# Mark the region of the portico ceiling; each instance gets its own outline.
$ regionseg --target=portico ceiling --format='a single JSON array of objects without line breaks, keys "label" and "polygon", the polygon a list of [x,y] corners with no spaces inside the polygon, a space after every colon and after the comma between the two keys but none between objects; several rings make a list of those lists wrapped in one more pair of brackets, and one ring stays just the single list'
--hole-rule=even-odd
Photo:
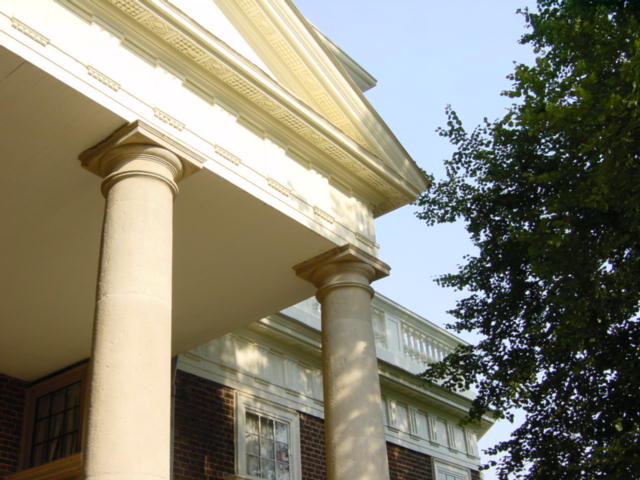
[{"label": "portico ceiling", "polygon": [[[89,356],[104,199],[100,193],[100,179],[80,166],[78,154],[104,139],[126,121],[5,49],[0,48],[0,160],[3,170],[0,180],[0,332],[0,372],[28,380],[36,379]],[[180,352],[288,306],[312,294],[312,287],[294,276],[291,267],[334,246],[331,242],[205,169],[181,181],[174,214],[174,353]]]}]

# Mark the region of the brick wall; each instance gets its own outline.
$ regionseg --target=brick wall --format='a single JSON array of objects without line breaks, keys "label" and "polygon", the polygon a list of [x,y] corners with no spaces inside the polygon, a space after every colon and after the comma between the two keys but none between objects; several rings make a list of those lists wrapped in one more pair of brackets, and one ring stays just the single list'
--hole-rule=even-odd
[{"label": "brick wall", "polygon": [[178,370],[176,377],[175,394],[174,439],[174,480],[200,480],[211,479],[222,480],[224,476],[234,472],[234,390]]},{"label": "brick wall", "polygon": [[[222,480],[227,475],[235,472],[234,443],[234,390],[224,386],[178,370],[176,380],[174,430],[174,480],[198,480],[211,479]],[[300,426],[300,443],[302,480],[326,480],[326,464],[324,446],[324,424],[322,419],[299,412]],[[390,480],[433,480],[432,460],[430,456],[387,442],[390,476]],[[479,473],[472,470],[472,480],[479,480]]]},{"label": "brick wall", "polygon": [[389,460],[389,468],[391,480],[432,480],[433,476],[432,464],[432,460],[430,456],[402,447],[387,442],[387,452]]},{"label": "brick wall", "polygon": [[26,383],[14,378],[0,374],[0,478],[12,473],[16,472],[19,460],[24,404]]},{"label": "brick wall", "polygon": [[323,420],[313,416],[302,413],[299,414],[300,424],[300,445],[302,476],[303,480],[324,480],[326,477],[326,466],[324,446],[324,427]]},{"label": "brick wall", "polygon": [[[325,480],[326,476],[324,445],[324,431],[323,420],[300,412],[300,431],[302,475],[303,480]],[[390,480],[432,480],[432,470],[431,457],[387,442],[387,451],[389,460]]]}]

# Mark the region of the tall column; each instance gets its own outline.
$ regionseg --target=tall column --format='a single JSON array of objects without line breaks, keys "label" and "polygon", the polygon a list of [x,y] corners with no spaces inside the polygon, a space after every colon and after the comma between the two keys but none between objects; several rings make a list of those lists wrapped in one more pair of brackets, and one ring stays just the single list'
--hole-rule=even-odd
[{"label": "tall column", "polygon": [[389,480],[389,474],[382,413],[381,395],[372,321],[371,299],[374,292],[369,283],[388,274],[390,267],[352,245],[348,245],[332,250],[293,268],[299,276],[313,283],[317,288],[316,296],[321,305],[322,319],[322,357],[325,424],[325,440],[328,480]]},{"label": "tall column", "polygon": [[91,374],[84,453],[84,477],[91,480],[154,479],[168,480],[170,476],[170,400],[173,202],[182,168],[179,158],[167,150],[156,146],[135,143],[114,147],[82,161],[93,171],[104,177],[102,191],[106,198],[99,274],[97,290]]}]

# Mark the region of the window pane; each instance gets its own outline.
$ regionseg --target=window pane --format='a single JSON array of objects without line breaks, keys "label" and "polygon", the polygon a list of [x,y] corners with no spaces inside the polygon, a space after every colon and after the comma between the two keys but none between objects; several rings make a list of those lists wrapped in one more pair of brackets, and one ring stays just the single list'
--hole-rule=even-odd
[{"label": "window pane", "polygon": [[257,435],[249,434],[246,437],[246,454],[250,455],[260,456],[259,443],[259,438]]},{"label": "window pane", "polygon": [[62,448],[62,455],[60,456],[65,456],[69,455],[74,452],[75,440],[75,434],[68,434],[63,437]]},{"label": "window pane", "polygon": [[261,436],[260,439],[260,456],[264,458],[274,459],[274,443],[272,439],[268,439]]},{"label": "window pane", "polygon": [[54,439],[49,444],[49,448],[47,461],[52,461],[57,459],[62,457],[63,448],[62,450],[63,444],[62,439]]},{"label": "window pane", "polygon": [[281,462],[288,462],[289,460],[289,454],[288,445],[285,443],[280,442],[276,442],[276,460],[280,461]]},{"label": "window pane", "polygon": [[260,417],[260,423],[261,429],[260,436],[266,439],[273,439],[274,430],[273,425],[273,420],[264,417]]},{"label": "window pane", "polygon": [[247,433],[259,434],[259,419],[257,415],[250,413],[246,412],[246,429]]},{"label": "window pane", "polygon": [[67,396],[66,403],[66,408],[77,406],[80,404],[80,383],[76,383],[68,387],[66,392]]},{"label": "window pane", "polygon": [[270,460],[261,459],[263,479],[264,478],[268,480],[275,480],[275,462]]},{"label": "window pane", "polygon": [[53,393],[51,413],[54,414],[62,412],[64,410],[65,396],[65,390],[63,389]]},{"label": "window pane", "polygon": [[57,437],[63,433],[63,428],[64,413],[59,414],[52,417],[49,426],[49,435],[48,435],[50,439],[56,437]]},{"label": "window pane", "polygon": [[65,433],[69,433],[77,430],[79,408],[75,407],[65,412]]},{"label": "window pane", "polygon": [[47,439],[48,431],[49,421],[47,417],[43,420],[38,421],[35,427],[34,438],[34,444],[38,444],[43,442]]},{"label": "window pane", "polygon": [[261,476],[260,468],[259,463],[259,458],[254,456],[248,455],[247,458],[247,473],[252,476]]},{"label": "window pane", "polygon": [[287,443],[288,445],[288,425],[284,423],[276,421],[275,423],[276,431],[276,440],[280,442]]},{"label": "window pane", "polygon": [[39,398],[37,402],[37,414],[36,416],[38,420],[44,417],[49,416],[49,412],[51,396],[50,395],[46,395]]},{"label": "window pane", "polygon": [[289,465],[290,464],[286,463],[277,462],[276,467],[276,480],[289,480]]}]

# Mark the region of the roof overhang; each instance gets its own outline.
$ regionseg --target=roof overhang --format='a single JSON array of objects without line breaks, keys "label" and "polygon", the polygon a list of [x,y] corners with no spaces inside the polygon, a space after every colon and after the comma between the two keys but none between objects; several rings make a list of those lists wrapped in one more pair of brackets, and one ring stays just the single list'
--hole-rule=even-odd
[{"label": "roof overhang", "polygon": [[127,23],[132,32],[143,36],[150,45],[159,45],[197,70],[210,82],[231,91],[274,121],[284,126],[302,140],[316,149],[337,171],[335,176],[358,191],[367,190],[374,214],[378,216],[414,201],[427,185],[427,179],[363,96],[357,87],[336,64],[313,29],[289,3],[275,0],[248,0],[237,3],[255,24],[278,34],[264,40],[302,45],[305,50],[290,58],[298,65],[288,65],[289,68],[308,71],[307,80],[316,83],[314,104],[331,106],[324,109],[312,106],[224,42],[173,7],[170,2],[162,0],[110,0],[106,2],[65,0],[77,9],[88,10],[88,6],[102,15]]}]

